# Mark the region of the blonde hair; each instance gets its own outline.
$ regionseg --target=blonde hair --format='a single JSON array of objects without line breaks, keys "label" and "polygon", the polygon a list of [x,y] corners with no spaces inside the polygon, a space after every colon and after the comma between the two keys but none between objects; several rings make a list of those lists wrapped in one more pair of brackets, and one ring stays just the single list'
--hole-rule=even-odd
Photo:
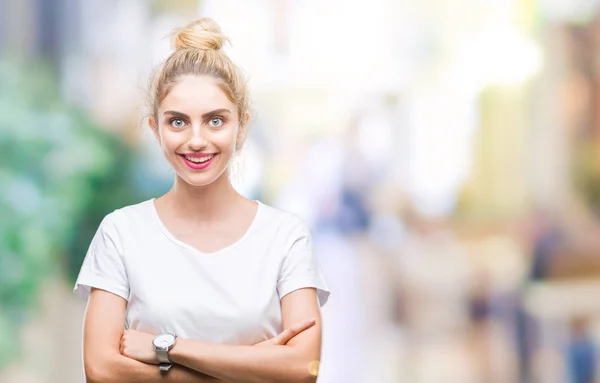
[{"label": "blonde hair", "polygon": [[176,31],[172,39],[172,46],[174,51],[156,71],[151,78],[148,93],[148,104],[150,116],[158,122],[158,107],[173,87],[185,75],[208,75],[220,80],[219,86],[229,100],[237,106],[239,119],[241,124],[245,123],[246,117],[249,113],[249,93],[246,79],[242,72],[221,49],[228,38],[222,34],[221,29],[217,23],[210,18],[201,18]]}]

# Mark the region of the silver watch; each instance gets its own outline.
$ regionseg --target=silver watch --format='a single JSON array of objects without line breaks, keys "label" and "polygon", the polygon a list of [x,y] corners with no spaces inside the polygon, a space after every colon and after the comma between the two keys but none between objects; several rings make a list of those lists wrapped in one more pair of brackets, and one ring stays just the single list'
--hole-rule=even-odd
[{"label": "silver watch", "polygon": [[153,346],[157,356],[158,361],[160,362],[159,367],[160,371],[167,372],[171,368],[172,364],[168,356],[168,352],[173,348],[176,342],[176,335],[169,333],[164,333],[156,336],[153,341]]}]

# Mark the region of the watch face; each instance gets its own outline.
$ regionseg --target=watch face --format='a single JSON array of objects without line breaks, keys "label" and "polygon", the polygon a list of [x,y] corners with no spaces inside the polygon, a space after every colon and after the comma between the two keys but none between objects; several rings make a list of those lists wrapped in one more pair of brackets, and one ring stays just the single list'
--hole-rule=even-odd
[{"label": "watch face", "polygon": [[155,338],[153,342],[154,346],[158,348],[165,349],[171,346],[175,341],[175,336],[172,334],[161,334]]}]

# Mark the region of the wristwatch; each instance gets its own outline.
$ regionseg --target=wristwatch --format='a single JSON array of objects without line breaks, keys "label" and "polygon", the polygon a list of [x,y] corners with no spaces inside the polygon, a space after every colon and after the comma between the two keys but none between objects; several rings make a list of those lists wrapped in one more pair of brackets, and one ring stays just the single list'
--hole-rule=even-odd
[{"label": "wristwatch", "polygon": [[156,336],[153,341],[153,346],[157,356],[157,358],[160,362],[159,367],[160,371],[165,372],[169,371],[172,365],[172,363],[168,356],[168,352],[175,346],[177,336],[173,334],[169,333],[164,333]]}]

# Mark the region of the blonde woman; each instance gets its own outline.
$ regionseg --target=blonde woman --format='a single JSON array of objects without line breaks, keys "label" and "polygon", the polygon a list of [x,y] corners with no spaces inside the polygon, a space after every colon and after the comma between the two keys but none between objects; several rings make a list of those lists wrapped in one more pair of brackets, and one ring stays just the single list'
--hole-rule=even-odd
[{"label": "blonde woman", "polygon": [[315,382],[320,359],[322,330],[320,308],[327,300],[329,292],[311,250],[311,236],[302,220],[292,214],[243,197],[230,184],[229,169],[232,158],[243,145],[249,118],[249,99],[247,85],[240,71],[221,50],[225,39],[215,21],[203,17],[178,31],[174,37],[174,51],[155,73],[149,92],[149,125],[164,155],[176,173],[172,189],[163,196],[119,209],[107,215],[100,225],[87,253],[75,286],[75,292],[88,301],[84,324],[84,364],[87,381],[91,383],[180,382]]}]

